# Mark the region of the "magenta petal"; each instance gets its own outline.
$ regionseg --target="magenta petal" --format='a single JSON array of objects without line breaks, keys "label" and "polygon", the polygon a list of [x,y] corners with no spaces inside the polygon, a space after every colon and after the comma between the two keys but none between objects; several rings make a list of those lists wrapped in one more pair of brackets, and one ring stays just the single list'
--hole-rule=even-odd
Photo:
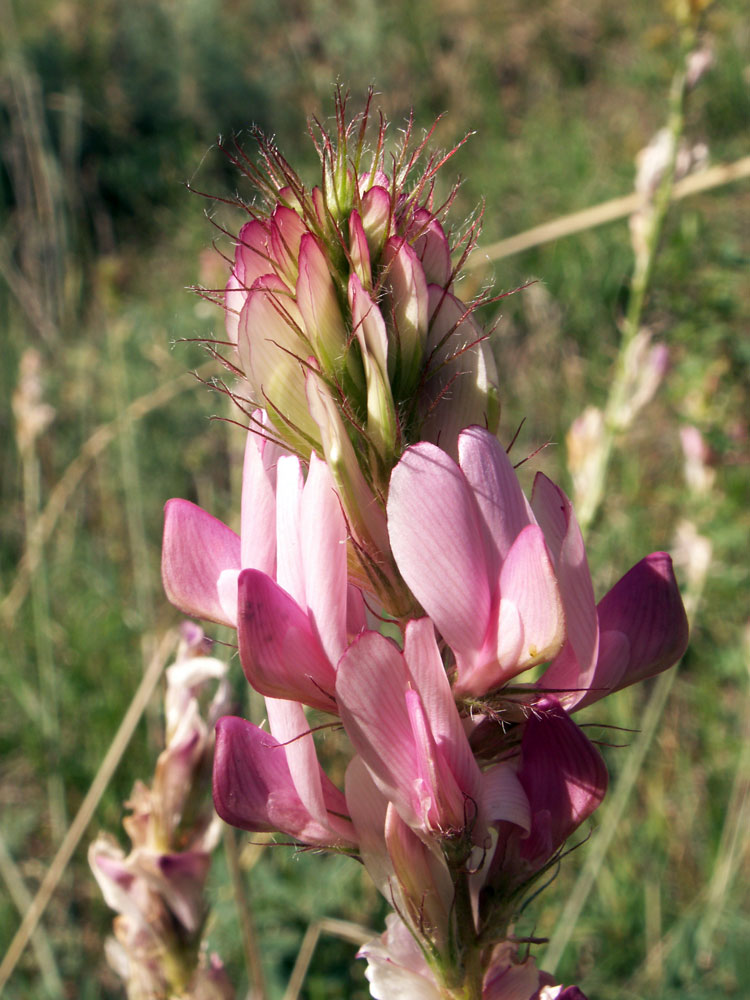
[{"label": "magenta petal", "polygon": [[219,815],[229,824],[253,832],[281,831],[306,843],[329,845],[336,839],[331,829],[315,820],[304,806],[294,785],[284,748],[268,733],[240,718],[224,717],[217,722],[213,775],[214,804]]},{"label": "magenta petal", "polygon": [[483,640],[489,618],[491,597],[484,543],[475,499],[463,473],[446,453],[429,443],[421,443],[407,449],[392,474],[387,507],[388,527],[392,550],[401,574],[415,596],[459,658],[472,663]]},{"label": "magenta petal", "polygon": [[333,696],[335,673],[306,614],[288,594],[266,575],[256,570],[245,570],[240,574],[238,593],[238,634],[240,658],[247,679],[256,690],[271,697],[297,701],[328,712],[336,712],[335,700]]},{"label": "magenta petal", "polygon": [[604,761],[596,748],[556,701],[551,698],[537,705],[526,723],[521,746],[521,762],[518,775],[529,799],[532,821],[531,835],[521,842],[521,854],[530,862],[541,865],[562,845],[567,838],[600,804],[606,792],[608,778]]},{"label": "magenta petal", "polygon": [[180,499],[172,499],[166,503],[162,555],[162,578],[167,599],[186,614],[232,626],[236,624],[228,615],[220,599],[217,587],[218,578],[224,570],[240,568],[241,545],[238,535],[220,521],[191,502]]},{"label": "magenta petal", "polygon": [[[599,603],[597,610],[603,646],[592,684],[591,696],[584,703],[589,703],[606,694],[601,680],[610,670],[609,656],[619,656],[622,638],[627,641],[629,648],[628,663],[613,687],[617,690],[663,671],[678,661],[685,651],[689,637],[689,624],[674,575],[671,558],[664,552],[656,552],[644,558],[622,577]],[[613,635],[621,637],[619,643],[614,640]]]}]

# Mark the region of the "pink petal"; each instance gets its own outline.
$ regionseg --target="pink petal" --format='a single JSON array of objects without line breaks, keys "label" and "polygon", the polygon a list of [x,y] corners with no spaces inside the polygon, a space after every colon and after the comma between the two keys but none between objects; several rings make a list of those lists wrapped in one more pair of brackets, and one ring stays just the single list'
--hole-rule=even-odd
[{"label": "pink petal", "polygon": [[380,254],[391,224],[391,198],[389,193],[383,186],[373,185],[363,195],[361,201],[361,214],[362,224],[370,251],[371,260],[377,260]]},{"label": "pink petal", "polygon": [[386,268],[384,283],[389,293],[389,315],[392,325],[392,347],[389,359],[389,376],[396,376],[394,393],[398,399],[405,399],[415,388],[419,374],[428,327],[428,294],[423,268],[413,248],[402,238],[392,237],[385,245],[383,257]]},{"label": "pink petal", "polygon": [[305,607],[305,586],[300,533],[301,509],[304,481],[300,460],[295,456],[283,456],[277,464],[276,509],[275,521],[276,529],[275,535],[277,564],[276,581],[300,606]]},{"label": "pink petal", "polygon": [[[580,694],[565,704],[569,708],[578,701],[590,684],[598,655],[599,633],[594,594],[582,536],[569,499],[551,480],[539,472],[535,479],[532,497],[532,506],[551,552],[565,612],[569,650],[561,651],[559,668],[555,664],[545,673],[544,687],[549,688],[562,688],[579,689]],[[577,676],[571,678],[571,655],[577,666]]]},{"label": "pink petal", "polygon": [[297,275],[297,265],[300,249],[300,242],[306,230],[305,225],[300,216],[292,209],[282,205],[277,205],[271,216],[271,250],[279,272],[290,289],[294,289]]},{"label": "pink petal", "polygon": [[313,818],[324,825],[337,827],[350,840],[354,839],[353,830],[349,822],[338,818],[347,815],[346,797],[332,783],[320,766],[310,726],[302,706],[297,702],[266,698],[266,707],[271,734],[283,745],[293,782],[302,802]]},{"label": "pink petal", "polygon": [[353,273],[349,276],[348,296],[352,314],[353,331],[361,346],[363,354],[371,357],[378,370],[385,376],[387,369],[388,341],[386,327],[380,310],[372,298],[364,288],[358,276]]},{"label": "pink petal", "polygon": [[288,594],[266,575],[255,570],[244,570],[239,577],[238,637],[240,657],[247,679],[255,689],[268,696],[301,702],[328,712],[336,712],[335,700],[333,696],[335,673],[306,614]]},{"label": "pink petal", "polygon": [[406,237],[412,245],[422,264],[427,282],[445,286],[449,283],[452,271],[450,248],[442,226],[436,218],[424,208],[419,208],[413,215],[406,232]]},{"label": "pink petal", "polygon": [[392,474],[387,507],[389,536],[393,553],[402,576],[445,640],[459,657],[471,663],[482,643],[489,618],[491,594],[479,514],[473,494],[461,471],[445,452],[428,443],[421,443],[407,449]]},{"label": "pink petal", "polygon": [[[276,464],[281,448],[250,430],[247,437],[244,459],[241,505],[241,556],[243,568],[254,568],[274,577],[276,565],[276,523],[275,508]],[[253,417],[267,427],[267,419],[257,410]]]},{"label": "pink petal", "polygon": [[462,431],[459,437],[459,464],[473,490],[482,518],[482,526],[486,549],[491,556],[490,571],[495,578],[499,573],[501,564],[521,530],[536,521],[522,490],[515,470],[507,454],[495,435],[481,427],[475,426]]},{"label": "pink petal", "polygon": [[359,213],[355,210],[350,214],[349,221],[350,255],[353,269],[365,288],[371,289],[372,285],[371,258],[366,236]]},{"label": "pink petal", "polygon": [[542,531],[537,525],[530,525],[521,532],[512,546],[503,564],[500,575],[501,609],[503,602],[508,601],[517,609],[523,626],[524,647],[517,663],[499,661],[502,668],[519,672],[551,658],[558,653],[565,637],[565,616],[556,578]]},{"label": "pink petal", "polygon": [[366,632],[353,642],[339,662],[336,674],[336,691],[339,714],[354,748],[366,764],[381,792],[394,803],[405,821],[416,828],[421,827],[422,817],[415,811],[412,793],[413,780],[417,773],[417,761],[411,724],[404,697],[409,680],[408,670],[401,654],[393,643],[378,633]]},{"label": "pink petal", "polygon": [[528,798],[513,766],[505,763],[501,763],[482,773],[482,783],[481,802],[486,822],[490,824],[507,821],[520,827],[526,833],[530,832],[531,818]]},{"label": "pink petal", "polygon": [[327,464],[312,452],[302,500],[300,533],[305,580],[305,591],[307,610],[326,654],[332,663],[336,663],[346,647],[347,593],[347,529],[340,503]]},{"label": "pink petal", "polygon": [[250,290],[240,316],[238,338],[238,349],[243,369],[258,403],[266,406],[272,419],[277,419],[277,409],[281,411],[291,425],[316,440],[317,430],[307,411],[304,391],[305,377],[303,364],[311,351],[301,335],[302,320],[296,305],[282,281],[274,276],[267,276],[258,280]]},{"label": "pink petal", "polygon": [[217,592],[220,604],[227,618],[236,629],[238,604],[238,580],[241,569],[226,569],[221,572],[216,583]]},{"label": "pink petal", "polygon": [[166,504],[162,556],[162,578],[167,599],[185,613],[232,626],[235,624],[226,613],[219,596],[216,582],[224,569],[240,569],[240,539],[231,529],[196,505],[182,499],[172,499]]},{"label": "pink petal", "polygon": [[435,742],[462,792],[462,798],[472,800],[477,806],[480,796],[481,776],[462,723],[439,651],[435,637],[434,628],[430,619],[425,618],[409,622],[406,628],[404,655],[417,692],[423,705]]}]

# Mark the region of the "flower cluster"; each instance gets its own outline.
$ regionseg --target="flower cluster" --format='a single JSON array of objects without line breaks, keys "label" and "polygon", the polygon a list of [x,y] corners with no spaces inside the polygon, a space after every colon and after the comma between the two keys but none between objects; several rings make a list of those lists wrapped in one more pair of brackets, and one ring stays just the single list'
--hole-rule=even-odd
[{"label": "flower cluster", "polygon": [[[266,698],[268,728],[232,716],[218,720],[214,766],[214,804],[225,821],[249,831],[278,831],[299,843],[358,856],[395,910],[384,936],[363,949],[374,997],[536,998],[582,996],[553,986],[513,934],[513,921],[538,878],[558,859],[568,837],[594,812],[606,793],[607,775],[602,758],[569,713],[675,663],[687,643],[687,621],[667,554],[649,554],[596,603],[581,533],[568,497],[541,473],[527,501],[512,463],[497,439],[497,377],[484,333],[453,290],[455,253],[433,200],[434,157],[412,187],[406,184],[423,149],[409,152],[410,131],[389,164],[385,158],[385,124],[378,129],[372,162],[363,167],[367,114],[348,124],[339,100],[337,137],[318,131],[323,183],[308,191],[273,146],[261,144],[265,170],[254,173],[270,203],[241,229],[225,299],[228,335],[237,352],[231,364],[244,381],[234,393],[249,417],[239,534],[184,499],[167,504],[162,567],[166,594],[181,611],[234,627],[246,679]],[[310,710],[344,728],[351,751],[343,789],[334,785],[318,763]]]}]

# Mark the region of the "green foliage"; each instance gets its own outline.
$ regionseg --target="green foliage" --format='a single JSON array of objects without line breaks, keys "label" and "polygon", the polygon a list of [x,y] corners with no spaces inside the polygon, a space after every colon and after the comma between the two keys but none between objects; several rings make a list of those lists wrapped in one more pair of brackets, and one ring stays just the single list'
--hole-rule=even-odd
[{"label": "green foliage", "polygon": [[[209,243],[217,235],[203,212],[234,231],[240,222],[221,205],[187,194],[184,179],[219,196],[251,195],[212,142],[255,123],[276,134],[287,157],[308,177],[314,159],[303,133],[307,113],[329,116],[333,81],[352,87],[354,107],[372,81],[395,124],[413,104],[419,127],[443,112],[436,140],[448,148],[476,128],[442,179],[446,192],[454,170],[466,176],[453,215],[457,226],[484,200],[486,243],[630,190],[633,158],[663,121],[676,48],[669,16],[653,4],[491,3],[487,0],[309,4],[207,0],[177,4],[38,0],[14,6],[16,25],[2,40],[0,201],[6,217],[0,242],[0,436],[0,591],[12,595],[31,524],[81,454],[82,472],[63,505],[5,632],[0,728],[1,833],[31,893],[37,887],[112,738],[144,668],[142,639],[179,621],[160,594],[158,574],[162,505],[170,495],[191,498],[224,519],[236,511],[241,432],[209,416],[233,416],[222,398],[196,382],[119,429],[95,455],[80,451],[98,428],[120,417],[126,405],[206,362],[200,349],[182,340],[222,333],[222,314],[183,289],[188,284],[220,287],[226,276]],[[748,788],[748,649],[741,644],[747,616],[748,458],[750,191],[746,181],[684,201],[671,212],[645,319],[671,356],[667,381],[622,445],[610,471],[608,496],[589,543],[598,594],[646,551],[672,546],[676,522],[688,516],[713,545],[714,561],[691,643],[640,781],[559,971],[597,998],[690,997],[706,1000],[741,994],[748,979],[750,912],[740,876],[748,861],[744,845],[734,876],[713,904],[714,935],[706,948],[707,884],[728,855],[723,833],[735,787]],[[565,480],[564,433],[585,405],[605,399],[633,260],[624,221],[518,254],[491,268],[496,292],[539,281],[487,310],[486,321],[496,324],[505,440],[527,419],[513,452],[520,458],[551,442],[529,465]],[[246,874],[272,996],[280,997],[308,923],[332,915],[381,929],[385,908],[353,862],[273,847]],[[744,4],[730,0],[709,11],[717,63],[690,99],[687,138],[706,141],[715,162],[747,153],[747,32]],[[114,998],[122,993],[101,952],[111,918],[88,874],[83,844],[59,887],[43,923],[69,996]],[[150,778],[162,736],[156,708],[137,732],[92,824],[116,833],[133,780]],[[40,351],[44,399],[56,416],[22,461],[10,404],[25,348]],[[311,1000],[368,995],[353,945],[322,938],[302,994]],[[222,858],[212,875],[209,941],[243,984],[242,943]],[[716,484],[700,503],[686,510],[678,431],[695,424],[709,443]],[[529,908],[527,932],[550,934],[586,853],[586,845],[567,859],[555,884]],[[648,690],[625,692],[591,710],[589,721],[637,730]],[[34,952],[29,947],[6,990],[10,999],[45,995]],[[5,892],[0,893],[0,942],[10,942],[19,918]],[[44,648],[50,651],[56,691],[39,679]],[[50,776],[62,782],[65,810],[56,818]],[[613,779],[629,751],[606,750]],[[628,743],[629,735],[602,729],[604,741]],[[244,679],[233,661],[237,697],[244,699]],[[659,941],[666,942],[659,962],[646,966]]]}]

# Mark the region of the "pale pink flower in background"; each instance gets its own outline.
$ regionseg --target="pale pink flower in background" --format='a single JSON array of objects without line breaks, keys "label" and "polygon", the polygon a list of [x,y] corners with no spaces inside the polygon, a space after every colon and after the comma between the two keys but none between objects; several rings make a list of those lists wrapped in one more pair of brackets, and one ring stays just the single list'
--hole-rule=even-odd
[{"label": "pale pink flower in background", "polygon": [[[113,838],[101,833],[89,847],[89,863],[107,904],[119,914],[114,920],[114,936],[105,947],[110,963],[125,981],[130,999],[139,1000],[143,997],[173,995],[176,991],[187,1000],[206,997],[229,1000],[234,994],[219,959],[199,960],[201,934],[208,907],[204,890],[214,848],[219,838],[219,823],[210,801],[210,778],[214,723],[219,713],[226,711],[229,691],[225,677],[227,665],[207,655],[202,631],[191,623],[185,623],[177,661],[167,670],[166,719],[166,747],[159,757],[151,787],[137,781],[129,805],[132,813],[122,822],[133,844],[127,856]],[[213,687],[213,698],[203,718],[198,699]]]}]

